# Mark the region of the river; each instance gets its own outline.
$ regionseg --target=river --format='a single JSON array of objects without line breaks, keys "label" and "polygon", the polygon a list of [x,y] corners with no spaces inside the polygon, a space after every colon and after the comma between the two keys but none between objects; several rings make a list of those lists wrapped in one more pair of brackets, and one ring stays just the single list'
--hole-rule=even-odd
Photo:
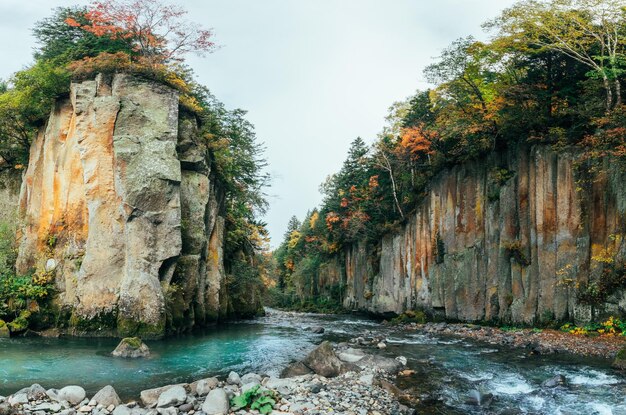
[{"label": "river", "polygon": [[[408,358],[408,365],[418,375],[398,380],[399,385],[426,401],[418,407],[418,413],[527,414],[605,414],[626,415],[626,381],[604,360],[563,355],[531,356],[523,351],[491,346],[467,340],[414,333],[403,333],[370,320],[353,316],[329,316],[288,313],[269,310],[268,315],[254,320],[226,324],[192,334],[148,342],[153,354],[149,359],[130,360],[113,358],[109,355],[117,343],[114,339],[42,338],[0,339],[0,395],[5,395],[36,382],[47,388],[76,384],[83,386],[91,395],[104,385],[111,384],[124,399],[137,398],[140,390],[163,385],[190,381],[209,376],[226,374],[232,370],[243,373],[250,371],[275,375],[291,361],[302,358],[321,340],[344,341],[367,332],[387,336],[389,347],[381,353],[393,356],[402,355]],[[467,402],[474,391],[493,394],[494,398],[489,408],[481,408]],[[568,387],[546,388],[541,386],[544,381],[558,374],[565,375]],[[314,334],[305,328],[319,325],[326,329],[325,334]]]}]

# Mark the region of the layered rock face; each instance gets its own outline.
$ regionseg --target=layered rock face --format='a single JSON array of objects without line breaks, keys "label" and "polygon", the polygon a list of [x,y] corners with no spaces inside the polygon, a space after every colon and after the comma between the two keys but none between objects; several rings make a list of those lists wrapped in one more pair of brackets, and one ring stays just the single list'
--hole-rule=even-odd
[{"label": "layered rock face", "polygon": [[58,309],[71,313],[70,326],[76,334],[88,334],[162,336],[168,330],[177,331],[216,320],[224,310],[221,299],[224,276],[222,249],[224,221],[221,215],[223,196],[210,171],[210,154],[199,138],[196,118],[179,114],[178,93],[170,88],[121,74],[110,77],[99,76],[94,80],[72,84],[70,98],[57,103],[46,126],[39,134],[31,147],[29,164],[22,185],[19,208],[23,223],[17,268],[21,274],[33,269],[54,273]]},{"label": "layered rock face", "polygon": [[524,323],[558,320],[590,320],[593,312],[617,313],[626,310],[626,301],[619,292],[599,309],[577,303],[576,286],[598,278],[608,262],[626,260],[626,175],[607,159],[600,170],[584,182],[577,172],[575,153],[563,151],[557,153],[545,145],[514,150],[443,172],[433,181],[427,196],[401,229],[385,236],[376,247],[361,243],[347,250],[338,264],[327,264],[324,286],[341,283],[347,285],[344,306],[379,313],[400,313],[408,309],[422,308],[451,319],[467,321],[491,320]]}]

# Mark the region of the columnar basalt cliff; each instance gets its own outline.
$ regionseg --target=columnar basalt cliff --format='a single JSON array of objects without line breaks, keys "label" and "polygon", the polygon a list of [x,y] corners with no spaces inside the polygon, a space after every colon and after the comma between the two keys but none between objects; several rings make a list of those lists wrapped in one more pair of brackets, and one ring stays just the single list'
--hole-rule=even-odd
[{"label": "columnar basalt cliff", "polygon": [[22,225],[17,270],[20,274],[35,270],[54,273],[57,308],[67,317],[69,330],[75,334],[84,334],[161,336],[168,331],[178,331],[215,321],[226,312],[222,249],[224,231],[223,194],[211,171],[211,154],[199,137],[196,118],[179,112],[179,94],[169,87],[120,74],[72,84],[70,98],[58,101],[45,128],[40,131],[31,148],[29,164],[23,179],[19,208]]},{"label": "columnar basalt cliff", "polygon": [[320,278],[322,289],[338,283],[345,286],[344,307],[378,313],[400,313],[406,310],[420,308],[450,319],[466,321],[488,320],[521,323],[533,323],[556,320],[590,320],[595,312],[617,313],[626,311],[626,300],[619,291],[598,308],[577,301],[577,288],[599,278],[606,263],[626,260],[626,174],[606,159],[600,171],[584,177],[579,173],[576,151],[554,151],[548,145],[516,149],[442,172],[434,179],[424,200],[403,226],[384,237],[375,245],[360,243],[346,250],[341,259],[322,268]]}]

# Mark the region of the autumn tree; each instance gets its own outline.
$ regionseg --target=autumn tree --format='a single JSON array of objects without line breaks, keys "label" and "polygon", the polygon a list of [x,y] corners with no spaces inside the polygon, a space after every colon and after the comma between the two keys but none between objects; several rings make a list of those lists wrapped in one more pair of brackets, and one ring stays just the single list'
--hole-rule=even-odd
[{"label": "autumn tree", "polygon": [[431,161],[431,155],[434,154],[433,145],[433,141],[437,139],[437,133],[426,128],[426,126],[422,123],[414,127],[406,128],[402,129],[401,134],[401,140],[400,144],[409,154],[412,161],[416,161],[427,158],[429,164]]},{"label": "autumn tree", "polygon": [[212,31],[185,19],[187,12],[181,7],[158,0],[109,0],[93,2],[86,12],[67,17],[65,21],[68,26],[81,29],[98,37],[102,37],[129,42],[132,46],[132,51],[138,55],[141,61],[153,66],[166,63],[181,62],[186,54],[191,53],[202,55],[212,51],[215,46]]},{"label": "autumn tree", "polygon": [[[86,16],[90,11],[87,7],[56,8],[53,15],[44,19],[36,24],[33,32],[38,44],[35,54],[37,60],[53,60],[58,66],[63,66],[69,62],[81,59],[88,56],[96,56],[102,52],[111,53],[123,52],[129,54],[133,54],[133,47],[129,39],[97,35],[81,28],[91,23]],[[72,21],[74,25],[69,25],[66,21]]]}]

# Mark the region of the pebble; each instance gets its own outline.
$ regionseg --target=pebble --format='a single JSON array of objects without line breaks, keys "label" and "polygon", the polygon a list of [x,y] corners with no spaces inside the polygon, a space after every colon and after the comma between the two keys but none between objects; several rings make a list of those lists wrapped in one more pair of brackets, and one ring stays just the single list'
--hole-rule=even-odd
[{"label": "pebble", "polygon": [[[277,415],[320,415],[324,414],[363,415],[407,415],[412,413],[398,402],[390,392],[380,386],[376,379],[394,375],[378,371],[367,369],[358,373],[351,371],[330,379],[316,374],[311,374],[283,379],[265,377],[252,373],[240,377],[237,373],[231,372],[225,381],[214,378],[200,380],[191,384],[170,385],[141,392],[143,399],[148,401],[142,409],[136,402],[120,403],[102,402],[104,397],[113,398],[117,396],[111,386],[107,387],[90,399],[85,396],[84,389],[75,385],[58,390],[50,389],[48,395],[38,400],[28,398],[27,392],[20,392],[0,400],[15,403],[16,413],[27,415],[191,415],[206,415],[225,414],[229,412],[229,399],[256,385],[262,385],[260,390],[273,390],[280,394],[272,414]],[[242,415],[253,415],[259,412],[243,409],[235,413]],[[70,397],[74,402],[63,401],[61,397]],[[377,343],[369,343],[373,348]]]}]

